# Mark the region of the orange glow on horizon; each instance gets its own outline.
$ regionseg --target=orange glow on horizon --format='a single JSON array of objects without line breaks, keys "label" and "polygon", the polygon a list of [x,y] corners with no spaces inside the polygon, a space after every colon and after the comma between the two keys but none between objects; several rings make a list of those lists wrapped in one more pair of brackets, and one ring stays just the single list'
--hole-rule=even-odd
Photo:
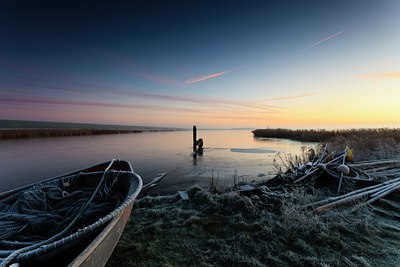
[{"label": "orange glow on horizon", "polygon": [[363,78],[400,78],[400,71],[396,71],[398,72],[390,72],[378,73],[374,73],[362,74],[358,75],[358,77]]}]

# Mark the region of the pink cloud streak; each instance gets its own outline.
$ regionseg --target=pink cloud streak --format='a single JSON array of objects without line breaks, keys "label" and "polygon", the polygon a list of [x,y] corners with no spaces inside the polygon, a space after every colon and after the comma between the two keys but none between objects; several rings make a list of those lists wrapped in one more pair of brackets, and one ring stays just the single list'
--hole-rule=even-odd
[{"label": "pink cloud streak", "polygon": [[179,81],[163,77],[156,76],[149,74],[138,72],[130,72],[135,75],[146,79],[160,84],[173,85],[180,85],[183,84]]},{"label": "pink cloud streak", "polygon": [[185,81],[185,84],[191,84],[201,82],[210,79],[218,77],[235,71],[239,69],[239,67],[229,70],[215,73],[212,74],[199,76],[191,78]]},{"label": "pink cloud streak", "polygon": [[107,107],[112,108],[126,108],[133,109],[148,110],[169,111],[184,112],[205,113],[204,110],[187,108],[170,107],[166,106],[142,105],[130,104],[116,103],[106,102],[86,101],[82,101],[62,100],[51,98],[25,98],[22,97],[18,98],[0,98],[0,103],[7,104],[25,104],[54,105],[77,106],[98,107],[103,108]]},{"label": "pink cloud streak", "polygon": [[309,96],[316,95],[312,93],[308,93],[306,94],[296,95],[284,97],[280,97],[267,99],[267,101],[271,101],[288,100],[293,99],[306,97]]},{"label": "pink cloud streak", "polygon": [[161,94],[155,94],[144,92],[133,92],[131,93],[126,93],[134,96],[149,99],[165,101],[176,102],[193,103],[198,104],[221,105],[228,105],[240,107],[251,107],[263,109],[267,108],[272,109],[279,108],[278,106],[270,105],[263,105],[259,102],[245,101],[236,101],[225,99],[219,98],[203,97],[194,95],[184,96],[165,95]]}]

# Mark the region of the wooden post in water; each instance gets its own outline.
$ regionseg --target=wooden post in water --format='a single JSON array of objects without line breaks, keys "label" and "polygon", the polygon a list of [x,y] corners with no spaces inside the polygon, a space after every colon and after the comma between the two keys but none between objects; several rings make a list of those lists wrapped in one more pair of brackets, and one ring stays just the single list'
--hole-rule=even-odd
[{"label": "wooden post in water", "polygon": [[193,155],[194,159],[197,155],[197,154],[202,155],[203,153],[203,140],[201,137],[198,141],[197,138],[197,127],[195,126],[193,126]]},{"label": "wooden post in water", "polygon": [[202,155],[203,153],[203,143],[204,145],[203,140],[202,138],[199,138],[198,143],[198,151],[199,155]]},{"label": "wooden post in water", "polygon": [[197,127],[195,126],[193,126],[193,154],[195,154],[197,149]]}]

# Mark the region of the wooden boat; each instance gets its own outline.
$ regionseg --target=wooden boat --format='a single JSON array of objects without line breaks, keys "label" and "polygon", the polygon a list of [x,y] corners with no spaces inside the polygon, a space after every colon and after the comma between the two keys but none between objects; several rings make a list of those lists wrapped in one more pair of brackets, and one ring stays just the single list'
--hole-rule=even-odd
[{"label": "wooden boat", "polygon": [[[20,199],[25,193],[38,188],[47,188],[55,184],[60,185],[63,194],[73,197],[76,191],[67,192],[69,188],[73,189],[82,188],[80,192],[93,191],[89,202],[79,208],[80,215],[70,222],[73,226],[69,225],[59,233],[44,240],[35,241],[27,246],[22,246],[28,242],[4,240],[0,237],[0,266],[8,266],[12,264],[19,266],[104,266],[116,245],[130,216],[134,200],[141,191],[142,183],[140,176],[133,171],[130,163],[122,160],[113,160],[101,164],[46,180],[42,182],[5,192],[0,194],[0,214],[4,213],[2,209],[9,200],[18,195]],[[99,200],[102,193],[101,199],[113,199],[110,203],[116,199],[120,199],[117,205],[100,217],[95,218],[89,216],[83,220],[85,214],[90,214],[87,207],[94,207],[101,204],[94,203]],[[17,248],[13,250],[3,244],[11,244]],[[87,221],[86,226],[82,223]]]}]

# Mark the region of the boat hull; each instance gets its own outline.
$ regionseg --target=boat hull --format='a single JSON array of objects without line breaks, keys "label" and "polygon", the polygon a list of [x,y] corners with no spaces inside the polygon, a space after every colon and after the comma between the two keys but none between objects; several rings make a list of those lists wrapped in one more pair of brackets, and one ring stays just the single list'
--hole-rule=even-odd
[{"label": "boat hull", "polygon": [[[111,255],[119,239],[130,216],[134,200],[139,194],[142,187],[142,181],[139,175],[133,172],[130,162],[119,160],[114,160],[109,162],[105,162],[91,167],[52,178],[46,180],[40,183],[50,183],[56,180],[75,175],[82,176],[80,182],[86,186],[93,186],[97,184],[105,171],[109,170],[114,173],[120,173],[118,177],[118,182],[115,187],[117,191],[125,197],[121,205],[117,207],[110,213],[91,224],[61,239],[36,249],[33,253],[26,253],[12,262],[18,262],[23,266],[54,266],[55,263],[58,266],[104,266]],[[34,185],[29,185],[17,189],[6,192],[0,194],[0,201],[12,195],[30,188]],[[38,255],[32,258],[32,254]]]},{"label": "boat hull", "polygon": [[122,233],[129,218],[132,208],[133,204],[124,210],[122,214],[109,223],[103,231],[90,243],[88,247],[71,262],[68,266],[75,267],[79,266],[84,267],[91,267],[104,266],[107,262],[119,240]]}]

